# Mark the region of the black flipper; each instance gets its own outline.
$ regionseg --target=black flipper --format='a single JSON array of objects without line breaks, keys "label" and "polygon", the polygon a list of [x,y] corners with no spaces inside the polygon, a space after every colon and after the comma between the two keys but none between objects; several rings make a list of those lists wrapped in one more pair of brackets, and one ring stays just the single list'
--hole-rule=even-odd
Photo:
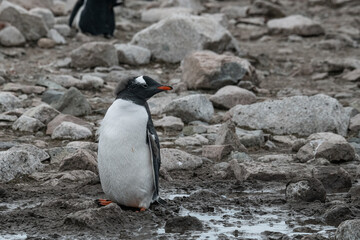
[{"label": "black flipper", "polygon": [[72,24],[77,13],[81,7],[84,3],[84,0],[78,0],[75,5],[71,13],[69,21],[69,26],[72,27]]},{"label": "black flipper", "polygon": [[147,131],[147,143],[149,146],[150,151],[152,159],[153,166],[154,182],[155,190],[152,198],[153,202],[156,201],[161,202],[162,199],[159,198],[159,173],[161,161],[159,139],[155,128],[152,121],[151,115],[148,104],[146,103],[145,102],[145,107],[148,114]]}]

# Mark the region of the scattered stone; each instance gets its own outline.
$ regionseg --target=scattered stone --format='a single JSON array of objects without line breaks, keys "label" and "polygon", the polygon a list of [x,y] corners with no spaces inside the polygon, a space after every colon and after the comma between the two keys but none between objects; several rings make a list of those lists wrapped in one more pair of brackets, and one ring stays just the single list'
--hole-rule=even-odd
[{"label": "scattered stone", "polygon": [[267,150],[273,150],[277,148],[276,144],[269,140],[267,140],[264,145],[264,148]]},{"label": "scattered stone", "polygon": [[76,152],[69,156],[65,158],[61,161],[59,169],[60,171],[77,170],[89,170],[97,174],[98,174],[97,160],[97,155],[93,152],[89,150],[79,148]]},{"label": "scattered stone", "polygon": [[167,170],[165,171],[180,170],[188,170],[195,169],[201,166],[203,163],[202,159],[200,157],[192,155],[178,149],[162,148],[161,151],[160,149],[161,153],[162,161],[161,168]]},{"label": "scattered stone", "polygon": [[220,12],[226,15],[229,19],[236,18],[244,18],[248,16],[249,8],[248,6],[238,6],[228,5],[230,6],[225,6],[221,8]]},{"label": "scattered stone", "polygon": [[168,233],[184,233],[187,231],[201,231],[203,230],[203,226],[201,222],[198,218],[190,216],[178,216],[170,219],[166,221],[165,228],[165,232]]},{"label": "scattered stone", "polygon": [[157,120],[154,120],[154,126],[157,127],[161,128],[166,131],[180,131],[183,129],[184,125],[184,124],[181,119],[176,117],[170,116],[166,116],[161,119]]},{"label": "scattered stone", "polygon": [[33,133],[38,131],[45,127],[45,126],[42,122],[37,119],[23,115],[15,121],[12,126],[13,129],[16,130],[27,132],[31,132]]},{"label": "scattered stone", "polygon": [[40,38],[37,43],[37,44],[40,48],[44,48],[48,49],[53,48],[56,46],[56,42],[52,39],[48,38]]},{"label": "scattered stone", "polygon": [[210,101],[212,102],[215,107],[223,109],[229,109],[239,104],[245,105],[250,104],[256,102],[256,95],[253,93],[245,89],[235,86],[225,86],[220,89],[213,95],[210,97]]},{"label": "scattered stone", "polygon": [[67,147],[56,147],[48,149],[48,152],[50,156],[50,160],[51,164],[58,164],[65,158],[71,155],[77,151],[77,148]]},{"label": "scattered stone", "polygon": [[204,157],[218,161],[220,161],[222,160],[234,150],[232,146],[230,145],[205,145],[207,146],[202,146],[202,156]]},{"label": "scattered stone", "polygon": [[248,105],[238,105],[228,110],[231,118],[240,127],[265,130],[274,134],[283,135],[297,134],[301,136],[307,136],[313,133],[320,132],[332,131],[341,135],[346,136],[349,120],[349,116],[339,102],[335,99],[322,94],[309,97],[305,96],[296,96],[282,99],[282,100],[267,101]]},{"label": "scattered stone", "polygon": [[44,87],[38,86],[34,86],[21,84],[13,83],[6,83],[5,85],[4,83],[3,90],[6,91],[17,92],[21,92],[26,94],[30,94],[34,93],[35,94],[39,94],[43,93],[46,89]]},{"label": "scattered stone", "polygon": [[54,29],[63,36],[65,37],[69,37],[71,34],[71,28],[66,24],[56,24],[53,26],[53,30]]},{"label": "scattered stone", "polygon": [[17,120],[18,118],[17,116],[2,114],[0,114],[0,121],[13,122]]},{"label": "scattered stone", "polygon": [[61,35],[60,34],[57,30],[53,29],[51,29],[50,31],[49,29],[47,36],[48,38],[53,40],[56,44],[65,44],[67,43],[63,36]]},{"label": "scattered stone", "polygon": [[18,29],[12,26],[9,26],[1,30],[0,31],[0,44],[7,47],[11,47],[20,46],[24,44],[25,44],[26,41],[24,37]]},{"label": "scattered stone", "polygon": [[279,33],[292,34],[296,34],[302,36],[314,36],[324,34],[324,30],[320,24],[310,19],[300,15],[293,15],[291,16],[290,16],[278,19],[274,19],[267,22],[267,25],[270,31],[271,32],[275,34]]},{"label": "scattered stone", "polygon": [[98,150],[98,144],[93,142],[73,141],[75,142],[69,142],[67,145],[67,147],[72,148],[78,148],[92,150],[90,151],[97,152]]},{"label": "scattered stone", "polygon": [[236,128],[236,133],[241,143],[246,147],[259,147],[263,146],[265,141],[264,134],[262,130],[253,130],[255,131],[245,130],[240,128]]},{"label": "scattered stone", "polygon": [[0,92],[0,113],[13,110],[22,106],[21,101],[20,99],[19,99],[11,93],[7,92]]},{"label": "scattered stone", "polygon": [[118,57],[119,63],[123,63],[133,65],[141,65],[150,63],[151,51],[146,48],[141,47],[139,46],[128,44],[116,44],[115,47],[116,48]]},{"label": "scattered stone", "polygon": [[325,202],[326,196],[326,192],[324,188],[324,187],[320,181],[314,178],[308,178],[306,179],[294,180],[289,182],[286,187],[286,199],[290,201],[299,201],[312,202],[318,200],[322,202]]},{"label": "scattered stone", "polygon": [[46,134],[51,135],[56,127],[60,125],[63,122],[70,122],[86,127],[90,130],[92,129],[92,126],[87,122],[79,118],[75,117],[71,115],[62,114],[58,114],[53,120],[47,124],[47,129]]},{"label": "scattered stone", "polygon": [[351,118],[350,120],[349,129],[351,132],[356,134],[357,133],[360,131],[360,114],[357,114],[357,115]]},{"label": "scattered stone", "polygon": [[65,114],[69,114],[75,116],[81,116],[86,115],[91,113],[91,107],[85,97],[77,88],[71,87],[58,101],[52,104],[53,107],[59,111]]},{"label": "scattered stone", "polygon": [[247,180],[250,175],[250,173],[249,173],[244,165],[237,163],[239,162],[235,159],[234,159],[229,162],[229,166],[227,170],[231,172],[232,174],[230,175],[234,175],[235,179],[241,182]]},{"label": "scattered stone", "polygon": [[328,132],[326,133],[317,133],[313,134],[308,137],[308,143],[301,147],[296,155],[297,159],[301,162],[306,162],[313,159],[320,158],[324,158],[328,160],[333,163],[336,163],[344,161],[351,161],[355,159],[355,150],[342,136]]},{"label": "scattered stone", "polygon": [[337,51],[345,47],[345,43],[343,41],[336,39],[325,39],[327,40],[322,40],[317,43],[316,42],[316,46],[320,49],[325,50],[333,50]]},{"label": "scattered stone", "polygon": [[[70,75],[53,75],[45,77],[50,81],[63,87],[66,88],[74,87],[80,83],[80,80]],[[61,90],[60,88],[59,90]]]},{"label": "scattered stone", "polygon": [[166,18],[172,17],[176,15],[183,15],[190,16],[193,11],[191,9],[183,7],[168,7],[166,8],[153,8],[145,10],[141,12],[141,21],[146,22],[157,22]]},{"label": "scattered stone", "polygon": [[315,167],[312,171],[312,176],[317,179],[321,181],[324,187],[328,193],[331,192],[342,192],[347,191],[351,188],[352,184],[352,180],[350,175],[347,171],[340,167],[334,166],[325,166],[321,167]]},{"label": "scattered stone", "polygon": [[274,3],[267,1],[262,0],[258,0],[254,2],[254,3],[251,7],[248,12],[249,15],[255,15],[255,16],[259,15],[264,16],[270,19],[275,18],[281,18],[286,16],[286,15],[282,10],[280,6]]},{"label": "scattered stone", "polygon": [[49,9],[45,8],[35,7],[37,8],[33,8],[28,12],[32,14],[38,15],[42,18],[48,29],[50,29],[54,26],[55,22],[55,18],[53,14]]},{"label": "scattered stone", "polygon": [[215,141],[215,145],[231,145],[235,151],[247,152],[247,150],[241,142],[236,133],[235,123],[228,121],[224,123],[223,123],[219,129],[217,133],[217,136]]},{"label": "scattered stone", "polygon": [[192,16],[183,16],[179,15],[165,19],[146,28],[136,34],[130,43],[141,46],[150,50],[154,59],[172,63],[180,62],[190,52],[196,50],[208,49],[217,52],[221,52],[230,47],[234,47],[233,38],[229,31],[224,28],[220,23],[210,17]]},{"label": "scattered stone", "polygon": [[197,134],[193,135],[195,136],[180,137],[175,140],[175,144],[181,146],[185,147],[188,146],[196,146],[207,145],[209,142],[209,140],[201,135]]},{"label": "scattered stone", "polygon": [[83,126],[70,122],[65,121],[55,128],[52,134],[52,139],[69,139],[73,140],[84,139],[88,138],[92,136],[92,132],[87,128]]},{"label": "scattered stone", "polygon": [[316,58],[312,59],[311,64],[312,67],[314,71],[319,72],[341,72],[345,70],[346,69],[360,69],[360,60],[353,58],[349,57],[345,58],[337,57],[330,57],[325,59],[321,58]]},{"label": "scattered stone", "polygon": [[335,234],[336,239],[341,240],[355,240],[360,239],[360,219],[356,219],[352,220],[347,220],[341,223],[338,227]]},{"label": "scattered stone", "polygon": [[99,179],[98,175],[91,171],[87,170],[72,170],[74,171],[69,171],[57,173],[33,173],[33,174],[29,176],[37,181],[45,181],[42,185],[56,186],[60,184],[64,184],[67,186],[70,182],[80,184],[78,183],[89,184],[95,184],[99,183]]},{"label": "scattered stone", "polygon": [[48,104],[52,104],[52,103],[57,101],[63,96],[64,92],[62,92],[54,90],[48,90],[46,91],[42,94],[41,101],[46,103]]},{"label": "scattered stone", "polygon": [[352,82],[359,81],[360,79],[360,69],[356,69],[352,71],[345,74],[342,78],[348,81],[354,81]]},{"label": "scattered stone", "polygon": [[31,41],[35,41],[42,37],[46,36],[48,29],[41,16],[29,12],[25,9],[17,5],[11,3],[5,0],[0,6],[0,21],[8,22],[15,27],[23,34],[26,39]]},{"label": "scattered stone", "polygon": [[43,164],[41,162],[49,158],[49,155],[44,151],[32,145],[22,145],[18,146],[15,146],[6,151],[0,151],[0,181],[8,182],[18,176],[25,174],[30,174],[34,172],[43,168]]},{"label": "scattered stone", "polygon": [[200,120],[208,122],[212,119],[214,113],[214,109],[211,102],[207,98],[205,95],[200,94],[188,95],[190,96],[181,97],[171,101],[164,109],[164,113],[178,117],[182,119],[186,123],[196,120]]},{"label": "scattered stone", "polygon": [[334,206],[326,211],[323,217],[324,217],[325,222],[329,225],[333,226],[338,227],[343,221],[352,219],[353,217],[353,213],[349,207],[341,205],[342,206]]},{"label": "scattered stone", "polygon": [[255,70],[248,60],[234,56],[224,55],[219,55],[210,51],[196,51],[186,56],[181,65],[182,71],[182,79],[187,85],[188,89],[218,89],[224,86],[237,83],[242,80],[249,80],[256,82],[257,80]]},{"label": "scattered stone", "polygon": [[57,111],[57,110],[50,106],[46,104],[42,104],[35,107],[29,109],[22,115],[34,118],[45,124],[47,124],[57,116],[61,113]]},{"label": "scattered stone", "polygon": [[89,42],[91,43],[86,43],[71,52],[71,57],[72,61],[71,65],[76,68],[92,68],[100,66],[109,67],[113,66],[118,65],[118,60],[116,48],[112,44],[104,42]]}]

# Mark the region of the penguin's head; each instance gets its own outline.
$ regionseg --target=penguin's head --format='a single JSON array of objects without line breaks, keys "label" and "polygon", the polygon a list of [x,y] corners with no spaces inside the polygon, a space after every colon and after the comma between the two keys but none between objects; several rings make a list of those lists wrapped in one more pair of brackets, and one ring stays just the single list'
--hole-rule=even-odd
[{"label": "penguin's head", "polygon": [[138,76],[125,81],[120,83],[119,84],[115,91],[115,93],[117,96],[121,93],[125,91],[128,94],[130,94],[142,99],[146,100],[150,98],[154,95],[158,93],[163,91],[172,90],[172,88],[173,87],[160,84],[151,78],[147,76]]}]

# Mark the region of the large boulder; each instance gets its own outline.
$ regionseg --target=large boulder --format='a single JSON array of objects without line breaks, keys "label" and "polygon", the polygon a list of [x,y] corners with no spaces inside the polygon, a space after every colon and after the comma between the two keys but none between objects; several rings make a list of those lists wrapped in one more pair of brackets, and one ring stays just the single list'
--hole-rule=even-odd
[{"label": "large boulder", "polygon": [[313,133],[322,132],[334,132],[346,137],[350,116],[337,100],[326,95],[319,94],[311,97],[305,96],[297,96],[286,98],[279,100],[268,101],[247,105],[237,105],[229,110],[229,114],[233,121],[240,127],[265,130],[274,134],[285,135],[296,134],[302,136],[307,136]]},{"label": "large boulder", "polygon": [[356,240],[360,239],[360,219],[356,219],[352,220],[347,220],[341,223],[337,229],[336,232],[336,239],[339,240]]},{"label": "large boulder", "polygon": [[105,42],[89,42],[91,43],[86,43],[71,52],[72,66],[78,68],[91,68],[100,66],[109,67],[113,66],[118,65],[118,58],[116,48],[112,44]]},{"label": "large boulder", "polygon": [[38,15],[29,12],[25,9],[17,5],[11,3],[7,1],[3,1],[0,7],[0,21],[5,21],[10,23],[20,31],[24,35],[26,39],[32,41],[37,40],[47,35],[48,29],[42,17]]},{"label": "large boulder", "polygon": [[6,182],[11,180],[18,176],[25,174],[30,174],[44,167],[41,162],[49,158],[49,155],[44,151],[32,145],[21,145],[10,148],[9,150],[0,152],[0,182]]},{"label": "large boulder", "polygon": [[197,51],[186,56],[181,65],[182,69],[182,79],[190,89],[218,89],[224,86],[237,83],[242,80],[249,80],[257,84],[257,80],[254,67],[250,63],[249,61],[235,56],[225,55],[219,55],[211,51]]},{"label": "large boulder", "polygon": [[275,19],[271,20],[267,22],[267,25],[271,33],[276,33],[295,34],[303,36],[312,36],[324,34],[324,30],[320,24],[310,19],[300,15],[294,15],[286,17],[277,19]]},{"label": "large boulder", "polygon": [[144,29],[136,34],[130,43],[141,46],[151,50],[154,59],[172,63],[180,62],[189,52],[196,50],[208,49],[217,52],[221,52],[228,48],[234,47],[233,38],[229,31],[224,28],[220,23],[210,17],[194,16],[184,16],[180,15],[165,19]]},{"label": "large boulder", "polygon": [[208,122],[212,119],[214,113],[214,109],[211,102],[207,98],[204,94],[195,94],[175,99],[165,106],[164,113],[178,117],[182,119],[186,123],[197,120],[200,120]]}]

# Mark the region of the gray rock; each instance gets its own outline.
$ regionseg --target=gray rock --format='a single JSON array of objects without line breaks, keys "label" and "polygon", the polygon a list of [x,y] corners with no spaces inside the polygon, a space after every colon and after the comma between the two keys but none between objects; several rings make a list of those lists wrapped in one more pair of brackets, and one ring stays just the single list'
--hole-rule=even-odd
[{"label": "gray rock", "polygon": [[90,131],[92,128],[92,126],[87,122],[79,118],[75,117],[71,115],[59,114],[53,120],[47,124],[47,129],[46,134],[47,134],[51,135],[56,127],[60,125],[63,122],[71,122],[85,127],[89,129]]},{"label": "gray rock", "polygon": [[352,184],[352,180],[350,175],[347,171],[340,167],[336,166],[324,166],[320,167],[315,167],[312,171],[312,173],[313,177],[321,181],[324,187],[328,193],[331,192],[342,192],[347,191],[351,188]]},{"label": "gray rock", "polygon": [[206,9],[204,7],[202,4],[201,0],[172,0],[165,3],[167,4],[164,5],[160,5],[163,7],[173,6],[177,6],[191,9],[195,12],[198,13]]},{"label": "gray rock", "polygon": [[52,104],[52,103],[57,101],[61,98],[64,93],[65,92],[62,92],[54,90],[48,90],[46,91],[42,94],[41,101],[46,103],[48,104]]},{"label": "gray rock", "polygon": [[345,161],[351,161],[355,159],[355,151],[353,147],[341,136],[336,134],[330,133],[316,133],[308,136],[308,143],[301,147],[296,155],[297,159],[301,162],[306,162],[318,158],[324,158],[328,160],[333,163]]},{"label": "gray rock", "polygon": [[183,151],[176,149],[164,148],[162,149],[161,150],[161,156],[162,160],[161,169],[165,169],[166,171],[177,170],[188,170],[195,169],[201,166],[203,163],[202,159],[200,157],[189,154]]},{"label": "gray rock", "polygon": [[55,41],[57,45],[58,44],[65,44],[67,43],[63,36],[58,33],[58,31],[54,29],[50,29],[48,32],[47,37]]},{"label": "gray rock", "polygon": [[234,56],[224,55],[219,55],[210,51],[196,51],[186,56],[181,64],[182,70],[182,79],[187,85],[188,89],[218,89],[226,85],[235,84],[242,80],[250,80],[257,84],[257,80],[255,70],[248,60]]},{"label": "gray rock", "polygon": [[353,219],[353,213],[349,207],[347,206],[339,205],[341,206],[334,206],[329,209],[324,213],[324,219],[327,224],[333,226],[338,227],[341,223],[342,222],[346,220]]},{"label": "gray rock", "polygon": [[198,218],[191,216],[178,216],[170,219],[166,221],[165,228],[165,232],[168,233],[184,233],[187,231],[201,231],[203,230],[203,226],[201,222]]},{"label": "gray rock", "polygon": [[77,170],[89,170],[97,174],[98,174],[97,159],[97,155],[93,152],[89,150],[80,148],[74,153],[69,156],[68,156],[61,161],[59,169],[60,171]]},{"label": "gray rock", "polygon": [[286,15],[278,4],[273,3],[268,1],[262,0],[256,0],[252,6],[250,8],[248,12],[249,15],[256,15],[254,16],[262,15],[269,19],[276,18],[281,18],[286,16]]},{"label": "gray rock", "polygon": [[196,120],[200,120],[208,122],[212,119],[214,113],[214,109],[211,102],[207,98],[205,95],[199,94],[191,95],[175,99],[168,104],[164,109],[164,113],[178,117],[182,119],[186,123]]},{"label": "gray rock", "polygon": [[183,15],[190,16],[192,12],[193,13],[192,9],[181,7],[168,7],[164,8],[153,8],[145,10],[141,12],[141,21],[146,22],[157,22],[166,18],[172,17],[176,15]]},{"label": "gray rock", "polygon": [[70,182],[76,183],[95,184],[99,183],[99,179],[98,175],[91,171],[87,170],[71,170],[73,171],[69,171],[57,173],[33,173],[33,174],[29,176],[37,181],[44,181],[43,185],[56,186],[59,184],[67,184]]},{"label": "gray rock", "polygon": [[176,117],[170,116],[166,116],[161,119],[157,120],[154,120],[154,126],[157,127],[164,129],[166,131],[180,131],[183,129],[184,125],[184,124],[181,119]]},{"label": "gray rock", "polygon": [[75,85],[78,89],[91,90],[95,89],[99,89],[103,87],[104,85],[104,80],[101,78],[91,74],[85,74],[87,75],[83,75],[81,81],[77,82]]},{"label": "gray rock", "polygon": [[314,71],[319,72],[338,72],[342,71],[346,69],[360,69],[360,60],[359,60],[355,58],[348,57],[344,58],[338,57],[329,57],[324,59],[322,58],[315,58],[311,60],[311,65]]},{"label": "gray rock", "polygon": [[19,145],[21,146],[16,146],[9,149],[10,150],[0,152],[0,182],[6,182],[11,180],[18,176],[25,174],[30,174],[34,172],[43,168],[43,164],[41,162],[49,158],[49,155],[44,151],[32,145]]},{"label": "gray rock", "polygon": [[70,75],[53,75],[45,77],[50,81],[59,85],[63,87],[68,88],[77,86],[80,82],[80,80],[79,79],[74,77]]},{"label": "gray rock", "polygon": [[16,116],[12,115],[0,114],[0,121],[11,122],[13,122],[17,120],[19,118]]},{"label": "gray rock", "polygon": [[21,101],[20,99],[19,99],[11,93],[7,92],[0,92],[0,113],[13,110],[22,106]]},{"label": "gray rock", "polygon": [[0,44],[4,46],[9,47],[19,46],[25,44],[26,41],[24,37],[20,31],[16,28],[12,26],[9,26],[0,31]]},{"label": "gray rock", "polygon": [[123,63],[133,65],[139,65],[146,64],[150,63],[151,51],[146,48],[134,45],[128,44],[116,44],[115,47],[116,48],[118,57],[119,63]]},{"label": "gray rock", "polygon": [[181,146],[185,147],[188,146],[198,146],[207,145],[209,142],[209,140],[201,135],[197,134],[196,134],[193,136],[180,137],[175,140],[175,144]]},{"label": "gray rock", "polygon": [[228,18],[232,19],[233,18],[244,18],[248,16],[249,11],[249,7],[247,6],[239,6],[229,5],[221,8],[220,12],[225,14]]},{"label": "gray rock", "polygon": [[250,175],[246,168],[243,164],[239,164],[237,160],[235,159],[234,159],[229,162],[229,166],[227,170],[230,171],[231,174],[229,175],[234,175],[235,179],[241,182],[247,180]]},{"label": "gray rock", "polygon": [[40,94],[44,92],[45,90],[45,88],[40,86],[34,86],[21,84],[15,83],[6,83],[5,85],[4,83],[3,90],[6,91],[17,92],[21,92],[27,94]]},{"label": "gray rock", "polygon": [[116,48],[112,44],[104,42],[89,42],[91,43],[86,43],[71,52],[72,66],[78,68],[91,68],[100,66],[109,67],[113,66],[118,65],[118,60]]},{"label": "gray rock", "polygon": [[202,146],[202,156],[204,157],[218,161],[222,161],[227,156],[234,150],[233,146],[229,145],[205,145],[207,146]]},{"label": "gray rock", "polygon": [[32,41],[37,40],[44,36],[46,36],[48,29],[41,16],[34,14],[30,13],[23,8],[17,5],[11,3],[5,0],[0,6],[0,21],[4,21],[8,22],[19,30],[24,36],[28,40]]},{"label": "gray rock", "polygon": [[274,19],[267,22],[267,25],[271,33],[277,33],[296,34],[302,36],[312,36],[324,34],[324,30],[320,24],[310,19],[300,15],[294,15],[290,16],[278,19]]},{"label": "gray rock", "polygon": [[75,116],[79,116],[86,115],[91,113],[91,107],[90,105],[83,94],[77,89],[73,87],[71,87],[58,101],[52,104],[53,107],[61,112],[65,114],[69,114]]},{"label": "gray rock", "polygon": [[208,49],[216,52],[220,52],[226,49],[234,46],[233,38],[229,31],[222,27],[220,23],[210,17],[192,16],[181,16],[181,15],[165,19],[144,29],[136,34],[132,39],[131,44],[139,45],[148,49],[151,51],[153,57],[157,60],[173,63],[179,62],[190,52],[196,50]]},{"label": "gray rock", "polygon": [[264,134],[262,130],[253,130],[255,131],[240,129],[241,128],[236,128],[236,133],[241,143],[246,147],[259,147],[263,146],[265,141]]},{"label": "gray rock", "polygon": [[53,27],[55,30],[63,36],[65,37],[69,37],[71,34],[71,28],[66,24],[55,24]]},{"label": "gray rock", "polygon": [[215,145],[231,145],[233,148],[233,150],[238,151],[245,152],[247,151],[240,141],[236,132],[235,124],[230,121],[226,121],[228,122],[223,123],[219,129],[217,133],[217,136],[215,141]]},{"label": "gray rock", "polygon": [[213,95],[210,97],[210,101],[212,102],[214,106],[218,108],[229,109],[239,104],[246,105],[254,103],[257,99],[255,94],[245,89],[235,86],[225,86],[220,89]]},{"label": "gray rock", "polygon": [[356,240],[360,239],[360,219],[356,219],[352,220],[347,220],[341,223],[337,229],[335,235],[336,239],[339,240]]},{"label": "gray rock", "polygon": [[93,142],[76,141],[72,141],[74,142],[69,142],[67,145],[67,147],[72,148],[78,148],[92,150],[90,151],[97,152],[98,150],[98,144]]},{"label": "gray rock", "polygon": [[35,107],[28,109],[23,115],[23,116],[27,116],[33,118],[34,118],[45,124],[47,124],[52,120],[58,115],[61,113],[52,107],[46,104],[42,104]]},{"label": "gray rock", "polygon": [[348,193],[348,194],[351,198],[351,200],[360,200],[360,185],[355,185],[351,187]]},{"label": "gray rock", "polygon": [[53,140],[54,139],[69,139],[73,140],[84,139],[88,138],[92,136],[92,131],[87,128],[83,126],[70,122],[65,121],[55,128],[51,136]]},{"label": "gray rock", "polygon": [[353,133],[355,134],[359,132],[360,130],[360,114],[358,114],[350,119],[349,130]]},{"label": "gray rock", "polygon": [[48,49],[54,48],[57,44],[53,39],[47,38],[40,38],[37,42],[38,47]]},{"label": "gray rock", "polygon": [[13,123],[12,128],[12,129],[27,132],[31,132],[33,133],[38,131],[45,127],[45,126],[42,122],[37,119],[23,115],[20,117]]},{"label": "gray rock", "polygon": [[314,178],[310,178],[306,179],[294,180],[288,183],[286,187],[286,199],[290,201],[299,201],[312,202],[318,200],[322,202],[325,202],[326,196],[326,192],[324,188],[324,187],[320,181]]},{"label": "gray rock", "polygon": [[77,151],[77,148],[69,147],[56,147],[48,149],[48,152],[50,156],[50,160],[51,164],[58,164],[65,158],[71,155]]},{"label": "gray rock", "polygon": [[34,14],[38,15],[42,18],[46,25],[47,25],[48,29],[50,29],[54,26],[55,22],[55,18],[54,15],[49,9],[45,8],[35,7],[37,8],[32,8],[29,12],[32,14]]},{"label": "gray rock", "polygon": [[349,72],[345,74],[342,78],[348,81],[352,81],[354,82],[360,80],[360,69],[356,69],[354,70]]},{"label": "gray rock", "polygon": [[307,136],[313,133],[330,131],[346,136],[349,119],[349,115],[347,115],[345,110],[337,100],[328,96],[321,94],[309,97],[305,96],[296,96],[282,99],[282,100],[267,101],[248,105],[238,105],[229,110],[229,113],[235,123],[240,127],[265,130],[274,134],[284,135],[297,134],[301,136]]}]

